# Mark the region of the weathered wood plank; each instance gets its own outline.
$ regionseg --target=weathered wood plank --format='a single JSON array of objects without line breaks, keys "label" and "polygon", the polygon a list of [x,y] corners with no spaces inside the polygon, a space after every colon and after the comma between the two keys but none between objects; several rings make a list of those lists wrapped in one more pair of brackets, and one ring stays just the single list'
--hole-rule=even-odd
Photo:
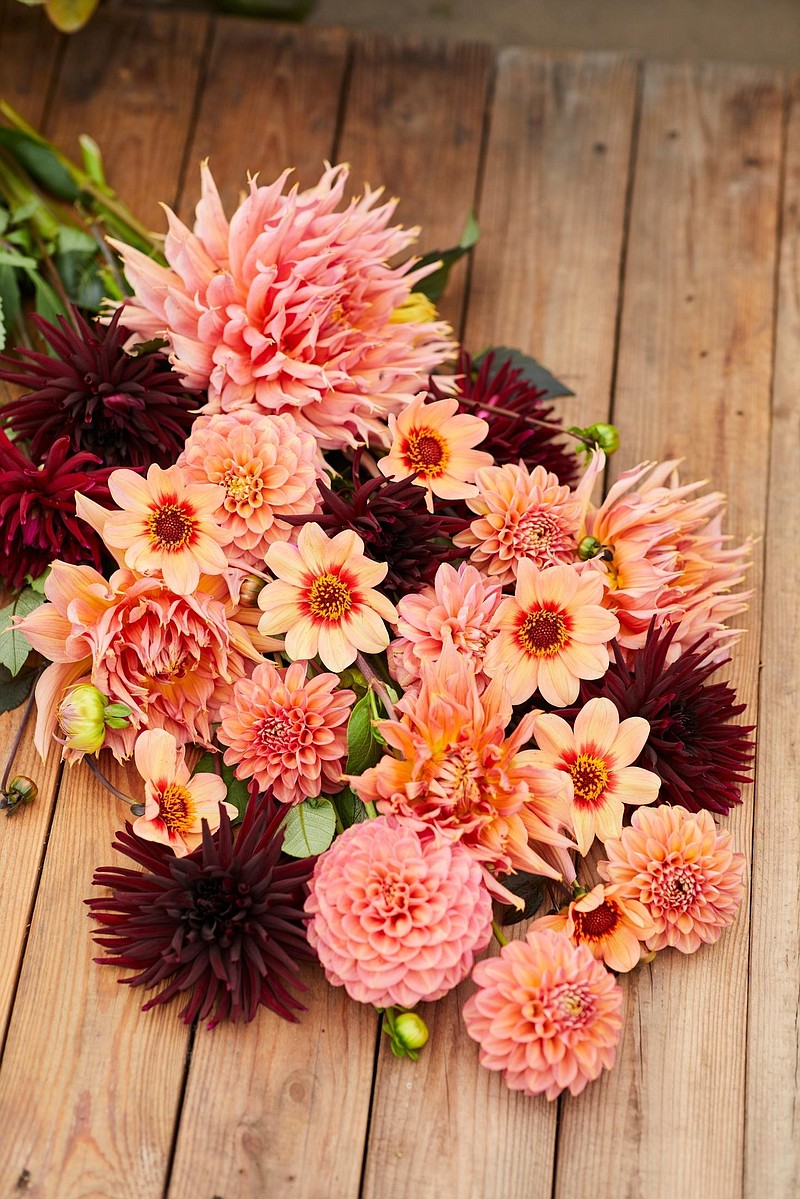
[{"label": "weathered wood plank", "polygon": [[[468,214],[475,204],[478,168],[492,69],[492,53],[487,45],[430,43],[364,36],[356,42],[338,158],[351,164],[351,189],[360,194],[364,182],[385,187],[386,193],[400,198],[397,215],[402,223],[421,227],[419,253],[445,249],[458,243]],[[467,262],[462,262],[453,270],[441,306],[442,316],[460,329]]]},{"label": "weathered wood plank", "polygon": [[[83,904],[95,866],[112,860],[109,844],[126,811],[80,766],[64,774],[6,1045],[0,1089],[0,1192],[11,1194],[17,1186],[28,1186],[31,1194],[64,1199],[109,1196],[161,1197],[183,1076],[188,1030],[176,1022],[174,1010],[141,1017],[138,1009],[144,998],[117,985],[117,971],[92,966],[93,947]],[[102,143],[111,180],[142,215],[155,217],[154,199],[175,196],[207,27],[206,18],[152,14],[124,20],[101,12],[79,39],[69,42],[47,132],[71,151],[70,139],[87,129]],[[123,790],[136,787],[135,776],[115,769],[112,778]]]},{"label": "weathered wood plank", "polygon": [[221,18],[215,24],[205,83],[189,155],[185,192],[190,201],[181,204],[185,219],[199,195],[198,163],[207,156],[224,204],[233,212],[249,175],[258,173],[261,183],[271,182],[288,166],[295,167],[295,177],[304,188],[318,181],[325,160],[333,154],[340,96],[348,55],[347,39],[342,31],[315,31],[277,26],[245,19]]},{"label": "weathered wood plank", "polygon": [[[309,989],[300,1026],[291,1025],[263,1010],[249,1027],[220,1027],[211,1034],[199,1031],[192,1055],[170,1187],[170,1199],[195,1199],[199,1178],[210,1194],[242,1199],[258,1194],[288,1196],[304,1199],[357,1195],[372,1084],[376,1020],[374,1012],[350,1001],[341,989],[331,990],[317,968],[304,972]],[[250,88],[232,92],[229,78],[236,74],[243,32],[254,27],[225,21],[215,41],[207,73],[193,153],[201,158],[210,150],[203,137],[224,154],[225,171],[263,168],[266,182],[294,158],[306,185],[318,178],[323,159],[332,157],[344,67],[345,43],[336,35],[265,31],[250,76]],[[252,119],[252,79],[263,79],[262,123],[254,127]],[[223,135],[213,122],[227,104]],[[275,56],[266,51],[276,44]]]},{"label": "weathered wood plank", "polygon": [[41,122],[61,44],[61,37],[46,18],[43,11],[32,11],[19,5],[15,0],[0,0],[0,96],[30,122],[37,125]]},{"label": "weathered wood plank", "polygon": [[752,1199],[767,1195],[780,1199],[794,1199],[800,1186],[800,1117],[797,1104],[799,1043],[798,998],[800,991],[800,939],[797,915],[800,908],[800,807],[797,795],[800,760],[797,713],[800,696],[800,662],[797,651],[799,621],[800,565],[794,549],[800,537],[800,494],[797,483],[797,452],[800,441],[800,362],[797,349],[800,324],[800,77],[793,77],[786,158],[782,240],[778,297],[772,435],[765,575],[761,689],[761,738],[759,747],[753,857],[746,1111],[745,1197]]},{"label": "weathered wood plank", "polygon": [[[783,96],[780,77],[769,70],[717,65],[691,67],[647,66],[632,208],[614,416],[624,435],[618,470],[644,459],[686,455],[685,478],[707,477],[730,496],[727,529],[737,538],[764,532],[776,242]],[[716,946],[702,949],[690,960],[671,950],[627,981],[627,1024],[616,1067],[578,1100],[566,1100],[562,1107],[555,1196],[567,1199],[584,1191],[656,1199],[728,1199],[741,1193],[743,1159],[748,917],[746,898],[737,923]],[[756,592],[729,675],[748,708],[748,723],[756,719],[760,616],[761,572],[758,547],[750,581]],[[749,857],[753,817],[752,789],[747,789],[742,804],[727,821],[738,847]]]},{"label": "weathered wood plank", "polygon": [[[569,413],[602,419],[608,410],[626,186],[636,82],[635,68],[623,59],[608,56],[555,58],[514,50],[501,54],[479,210],[483,233],[474,268],[467,317],[468,344],[476,349],[497,342],[532,351],[575,387],[604,363],[604,386],[598,377]],[[416,1064],[396,1061],[386,1043],[381,1048],[365,1181],[365,1199],[396,1199],[412,1193],[424,1199],[445,1195],[465,1199],[497,1194],[506,1199],[550,1199],[556,1127],[556,1106],[509,1092],[500,1078],[479,1067],[477,1046],[467,1038],[459,1013],[473,986],[468,981],[440,1003],[419,1009],[431,1027],[431,1042]],[[588,320],[573,322],[570,305],[586,292],[594,299],[583,308]],[[554,293],[549,281],[557,272],[560,250],[571,267]],[[588,221],[595,235],[577,243]],[[601,138],[607,148],[602,154],[592,148]]]},{"label": "weathered wood plank", "polygon": [[575,399],[558,402],[569,423],[587,424],[605,418],[610,398],[627,185],[636,100],[636,64],[618,55],[550,55],[512,47],[501,52],[479,211],[483,237],[476,251],[470,290],[465,342],[474,353],[489,345],[512,345],[536,356],[577,394]]}]

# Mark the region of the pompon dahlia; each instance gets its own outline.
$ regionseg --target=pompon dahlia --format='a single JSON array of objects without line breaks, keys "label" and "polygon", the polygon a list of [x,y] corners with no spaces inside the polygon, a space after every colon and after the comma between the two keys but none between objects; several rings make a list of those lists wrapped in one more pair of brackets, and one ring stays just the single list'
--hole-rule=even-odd
[{"label": "pompon dahlia", "polygon": [[465,528],[467,522],[459,517],[444,516],[428,512],[424,492],[414,485],[413,479],[391,480],[381,477],[361,481],[359,469],[360,451],[356,451],[353,466],[353,491],[337,492],[318,482],[322,511],[314,515],[288,517],[286,524],[299,525],[314,521],[330,536],[348,529],[358,534],[364,544],[365,555],[375,561],[388,564],[388,571],[381,588],[394,598],[418,591],[431,582],[440,564],[463,556],[462,551],[449,545],[449,537]]},{"label": "pompon dahlia", "polygon": [[[524,379],[522,370],[514,367],[510,358],[497,365],[497,355],[493,351],[483,356],[476,372],[470,354],[461,350],[456,369],[457,394],[461,411],[481,418],[489,424],[489,432],[480,447],[492,455],[497,465],[523,462],[530,470],[539,465],[556,475],[560,483],[571,485],[578,476],[578,459],[572,449],[556,440],[563,435],[560,418],[553,416],[553,408],[542,402],[546,392]],[[431,382],[431,398],[440,399],[446,394]]]},{"label": "pompon dahlia", "polygon": [[201,846],[191,854],[178,859],[167,846],[137,837],[128,823],[112,845],[145,870],[103,866],[95,872],[92,885],[110,888],[110,894],[85,901],[99,925],[93,939],[109,953],[97,962],[136,970],[119,982],[148,989],[167,983],[143,1008],[148,1010],[184,993],[188,1000],[179,1017],[186,1023],[206,1019],[210,1030],[223,1020],[251,1022],[262,1004],[287,1020],[296,1021],[295,1012],[305,1010],[291,990],[306,990],[298,978],[297,961],[313,958],[305,937],[303,906],[314,859],[281,860],[283,810],[267,801],[250,800],[242,825],[235,836],[227,812],[221,808],[219,832],[212,834],[204,821]]},{"label": "pompon dahlia", "polygon": [[389,815],[351,826],[316,863],[305,910],[312,917],[307,934],[332,985],[343,985],[352,999],[382,1007],[397,1005],[411,1009],[417,1002],[438,1000],[468,976],[476,953],[487,945],[491,937],[492,905],[478,866],[462,845],[437,842]]},{"label": "pompon dahlia", "polygon": [[202,396],[188,392],[162,353],[128,354],[123,347],[131,332],[120,323],[124,309],[117,310],[108,325],[90,325],[74,308],[72,314],[77,330],[61,316],[56,326],[34,315],[31,319],[53,351],[52,355],[19,348],[15,357],[0,357],[0,379],[22,386],[27,393],[3,407],[0,418],[19,439],[29,439],[33,459],[41,463],[56,440],[66,435],[73,449],[94,454],[107,466],[147,467],[152,463],[168,466],[175,460],[192,425]]},{"label": "pompon dahlia", "polygon": [[472,975],[480,990],[465,1003],[463,1015],[468,1034],[481,1045],[480,1062],[487,1070],[502,1071],[507,1087],[531,1095],[544,1094],[551,1101],[567,1089],[575,1097],[605,1069],[613,1068],[622,1026],[622,990],[600,961],[594,958],[586,945],[574,946],[565,934],[531,928],[524,939],[512,941],[501,949],[500,956],[477,963]]},{"label": "pompon dahlia", "polygon": [[624,828],[619,838],[606,840],[605,849],[608,860],[598,863],[598,872],[602,878],[618,886],[620,895],[642,902],[655,922],[655,933],[646,940],[647,947],[656,951],[672,946],[685,953],[695,952],[703,943],[711,944],[718,940],[725,928],[733,923],[744,893],[745,856],[733,850],[731,833],[718,831],[709,812],[690,813],[679,807],[662,806],[658,808],[640,808],[633,815],[630,827]]},{"label": "pompon dahlia", "polygon": [[68,437],[59,438],[48,450],[41,465],[37,466],[0,429],[0,583],[14,591],[23,586],[26,575],[36,580],[56,557],[70,563],[90,563],[99,568],[103,559],[103,544],[99,536],[76,515],[75,491],[85,492],[101,505],[114,506],[108,488],[109,468],[92,469],[99,464],[99,459],[88,453],[71,454]]},{"label": "pompon dahlia", "polygon": [[388,261],[407,250],[419,230],[389,226],[397,201],[376,205],[382,193],[369,190],[338,212],[348,175],[347,166],[327,166],[316,187],[283,195],[288,171],[271,185],[259,187],[252,178],[248,194],[230,221],[226,219],[211,172],[202,164],[202,194],[192,232],[167,208],[169,228],[165,243],[166,268],[134,249],[117,244],[136,298],[125,307],[125,321],[144,338],[163,333],[171,343],[174,366],[189,387],[208,389],[207,412],[228,412],[247,406],[270,412],[294,412],[299,424],[314,434],[323,448],[339,448],[370,439],[386,445],[386,415],[401,410],[427,382],[428,375],[455,351],[448,324],[428,320],[392,321],[392,316],[435,265],[414,269],[413,259],[393,268]]},{"label": "pompon dahlia", "polygon": [[750,769],[755,747],[749,736],[755,727],[731,723],[747,706],[736,702],[736,691],[726,682],[708,683],[709,677],[722,665],[714,656],[715,647],[707,635],[673,662],[668,661],[669,649],[678,626],[662,631],[651,626],[643,648],[624,655],[617,643],[612,644],[614,659],[602,679],[581,683],[581,704],[594,697],[605,697],[615,704],[621,718],[636,716],[646,719],[651,730],[636,764],[653,772],[662,780],[657,803],[676,804],[694,812],[704,809],[724,815],[741,799],[741,786],[751,782]]}]

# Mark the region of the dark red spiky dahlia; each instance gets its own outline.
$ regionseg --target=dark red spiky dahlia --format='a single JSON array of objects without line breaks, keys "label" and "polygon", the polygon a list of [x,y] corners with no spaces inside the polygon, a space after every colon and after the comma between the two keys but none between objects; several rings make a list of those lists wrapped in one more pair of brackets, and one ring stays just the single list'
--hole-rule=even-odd
[{"label": "dark red spiky dahlia", "polygon": [[382,477],[360,482],[360,452],[356,453],[353,465],[353,492],[337,493],[318,482],[322,511],[308,515],[284,518],[291,524],[301,525],[310,521],[319,524],[330,537],[346,529],[354,530],[364,541],[366,555],[376,561],[388,563],[389,569],[381,589],[394,598],[415,592],[432,582],[439,565],[443,562],[462,558],[465,552],[452,546],[451,537],[467,527],[468,522],[460,517],[446,516],[427,512],[425,491],[414,484],[413,477],[397,481]]},{"label": "dark red spiky dahlia", "polygon": [[280,828],[286,809],[267,797],[250,800],[243,822],[236,834],[223,807],[218,833],[211,834],[204,820],[202,845],[187,857],[176,857],[170,847],[138,837],[127,823],[112,846],[144,868],[144,873],[126,868],[106,867],[96,870],[92,885],[111,888],[111,894],[85,901],[101,926],[92,933],[96,942],[111,952],[97,963],[133,968],[137,972],[118,981],[132,986],[163,987],[141,1010],[149,1010],[183,992],[188,1000],[179,1017],[186,1023],[208,1019],[209,1030],[224,1020],[250,1022],[262,1004],[288,1020],[297,1021],[295,1012],[306,1010],[289,989],[306,990],[298,978],[298,961],[315,958],[306,940],[303,908],[315,859],[286,860],[280,853],[283,839]]},{"label": "dark red spiky dahlia", "polygon": [[[489,434],[480,444],[480,449],[492,454],[498,465],[523,461],[531,469],[538,464],[557,475],[561,484],[572,485],[579,475],[579,462],[573,448],[558,441],[564,431],[559,418],[554,415],[553,407],[543,402],[546,391],[525,380],[521,369],[514,368],[510,358],[497,365],[494,352],[486,353],[475,372],[471,356],[462,348],[456,369],[462,411],[489,422]],[[430,395],[436,399],[443,398],[444,394],[432,382]]]},{"label": "dark red spiky dahlia", "polygon": [[55,356],[19,348],[18,357],[0,356],[0,379],[24,387],[26,393],[2,408],[0,419],[20,439],[29,440],[32,460],[41,462],[56,439],[67,435],[74,450],[93,453],[107,466],[147,467],[154,462],[166,467],[175,462],[195,418],[191,410],[198,408],[203,400],[197,393],[188,393],[164,355],[155,351],[134,356],[122,349],[131,333],[119,323],[122,309],[117,309],[108,325],[90,325],[76,309],[72,313],[77,329],[61,316],[56,326],[38,317],[31,318]]},{"label": "dark red spiky dahlia", "polygon": [[617,644],[612,642],[615,657],[603,679],[581,683],[580,705],[597,695],[612,699],[622,718],[640,716],[649,721],[652,731],[636,764],[656,773],[662,781],[657,803],[676,804],[694,812],[704,809],[722,815],[741,800],[741,786],[752,781],[749,773],[755,746],[749,735],[755,728],[732,723],[747,707],[737,702],[734,689],[727,683],[706,681],[723,663],[707,660],[713,648],[704,638],[668,665],[666,656],[678,626],[662,631],[651,625],[644,647],[631,653],[627,664]]},{"label": "dark red spiky dahlia", "polygon": [[114,507],[107,485],[110,468],[100,468],[97,457],[87,453],[70,454],[69,440],[65,436],[54,443],[38,468],[0,429],[0,581],[13,591],[21,588],[27,575],[34,579],[42,575],[55,557],[74,564],[91,564],[99,569],[103,562],[103,544],[93,529],[76,515],[75,492],[80,491],[104,507]]}]

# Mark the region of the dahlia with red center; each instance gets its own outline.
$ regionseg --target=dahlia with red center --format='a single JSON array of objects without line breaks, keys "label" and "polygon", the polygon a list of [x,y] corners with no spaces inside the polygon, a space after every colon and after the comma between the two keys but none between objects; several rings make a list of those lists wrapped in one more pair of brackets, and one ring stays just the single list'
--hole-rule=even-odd
[{"label": "dahlia with red center", "polygon": [[342,769],[347,753],[347,723],[355,696],[352,691],[339,688],[339,675],[322,673],[307,679],[307,665],[297,661],[286,669],[279,669],[265,661],[254,670],[251,677],[237,680],[230,701],[221,706],[222,724],[218,731],[219,740],[228,748],[223,756],[226,764],[235,766],[236,777],[244,779],[253,778],[262,792],[270,789],[279,802],[291,804],[319,796],[322,791],[337,792],[343,788]]},{"label": "dahlia with red center", "polygon": [[438,1000],[469,975],[475,953],[484,948],[491,938],[492,904],[482,880],[480,868],[463,846],[437,842],[389,815],[349,827],[316,863],[306,903],[309,942],[316,951],[329,982],[344,987],[353,999],[381,1007],[396,1005],[411,1009],[417,1002]]},{"label": "dahlia with red center", "polygon": [[479,961],[471,976],[480,989],[464,1004],[463,1016],[468,1034],[481,1045],[480,1062],[487,1069],[502,1072],[507,1087],[532,1095],[544,1094],[551,1101],[567,1090],[575,1097],[605,1070],[613,1067],[622,1027],[622,991],[612,976],[585,945],[574,946],[564,934],[531,927],[524,940],[515,940],[502,947],[499,957]]},{"label": "dahlia with red center", "polygon": [[565,933],[574,944],[586,944],[594,957],[604,961],[609,968],[618,972],[628,972],[638,964],[642,950],[642,943],[656,931],[649,912],[640,902],[622,894],[621,888],[599,884],[589,892],[582,894],[558,913],[542,917],[534,921],[531,927]]},{"label": "dahlia with red center", "polygon": [[98,568],[102,564],[103,546],[101,539],[76,516],[75,491],[85,491],[101,505],[112,506],[108,483],[110,470],[99,467],[99,459],[88,453],[71,454],[68,437],[58,439],[47,452],[41,465],[37,466],[0,430],[0,583],[15,591],[22,587],[26,576],[38,579],[55,558],[71,563],[90,563]]},{"label": "dahlia with red center", "polygon": [[168,846],[179,856],[184,856],[197,848],[202,841],[202,825],[205,821],[213,834],[219,828],[221,808],[225,808],[232,819],[238,814],[235,806],[225,802],[227,790],[224,780],[213,772],[191,775],[185,760],[185,751],[178,747],[174,737],[161,728],[143,731],[137,738],[134,753],[136,767],[145,784],[145,811],[133,824],[133,833],[148,840],[158,841]]}]

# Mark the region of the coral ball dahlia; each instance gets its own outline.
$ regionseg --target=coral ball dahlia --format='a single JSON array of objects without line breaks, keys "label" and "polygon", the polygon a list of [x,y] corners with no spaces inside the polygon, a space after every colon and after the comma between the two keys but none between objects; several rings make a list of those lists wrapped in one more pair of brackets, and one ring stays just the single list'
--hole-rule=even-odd
[{"label": "coral ball dahlia", "polygon": [[383,816],[349,828],[317,862],[305,908],[312,918],[307,933],[331,984],[343,985],[352,999],[382,1007],[397,1005],[407,1008],[442,997],[468,975],[476,952],[487,945],[491,936],[492,907],[477,864],[461,845],[438,844],[391,816]]},{"label": "coral ball dahlia", "polygon": [[481,989],[466,1002],[463,1013],[468,1034],[481,1045],[480,1062],[486,1069],[502,1071],[508,1088],[531,1095],[544,1094],[551,1101],[567,1090],[576,1097],[605,1070],[613,1066],[622,1026],[622,991],[600,961],[596,960],[585,945],[574,946],[563,933],[531,929],[524,940],[512,941],[501,949],[500,956],[482,961],[474,968],[473,979]]},{"label": "coral ball dahlia", "polygon": [[315,188],[283,194],[288,171],[268,187],[250,181],[250,191],[229,223],[209,169],[202,164],[202,194],[192,232],[168,210],[169,229],[164,248],[169,267],[160,266],[134,248],[117,244],[136,298],[125,307],[125,322],[144,338],[162,333],[170,342],[175,368],[189,386],[208,390],[208,413],[252,407],[268,412],[293,412],[302,426],[316,435],[323,448],[339,448],[369,437],[385,443],[387,413],[401,410],[427,381],[427,377],[454,349],[448,324],[426,320],[398,322],[391,317],[434,265],[414,270],[412,260],[394,268],[387,263],[412,243],[417,232],[389,225],[396,201],[376,206],[381,193],[368,190],[339,211],[347,178],[347,167],[327,167]]}]

